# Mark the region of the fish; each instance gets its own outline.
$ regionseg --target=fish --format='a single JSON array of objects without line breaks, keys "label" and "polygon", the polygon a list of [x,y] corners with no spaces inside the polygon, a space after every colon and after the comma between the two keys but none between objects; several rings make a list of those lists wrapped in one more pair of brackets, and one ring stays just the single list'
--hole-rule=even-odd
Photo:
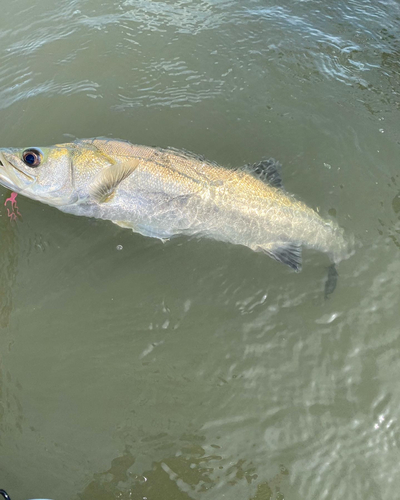
[{"label": "fish", "polygon": [[65,213],[107,220],[146,236],[166,240],[179,235],[203,237],[245,246],[256,252],[262,252],[298,272],[302,269],[302,246],[327,253],[334,265],[350,256],[349,240],[336,222],[324,219],[314,210],[285,190],[280,173],[281,165],[273,159],[264,159],[255,164],[236,168],[224,167],[195,154],[183,150],[135,145],[125,141],[105,138],[92,138],[47,147],[0,148],[0,184],[14,192],[57,208]]}]

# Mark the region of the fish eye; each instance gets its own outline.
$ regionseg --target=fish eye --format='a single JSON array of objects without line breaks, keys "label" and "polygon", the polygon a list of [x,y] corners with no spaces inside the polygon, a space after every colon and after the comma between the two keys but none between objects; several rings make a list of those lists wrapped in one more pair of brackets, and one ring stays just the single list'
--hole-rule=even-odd
[{"label": "fish eye", "polygon": [[29,167],[34,168],[38,167],[40,164],[42,159],[42,155],[40,151],[35,149],[28,149],[23,152],[22,157],[23,162]]}]

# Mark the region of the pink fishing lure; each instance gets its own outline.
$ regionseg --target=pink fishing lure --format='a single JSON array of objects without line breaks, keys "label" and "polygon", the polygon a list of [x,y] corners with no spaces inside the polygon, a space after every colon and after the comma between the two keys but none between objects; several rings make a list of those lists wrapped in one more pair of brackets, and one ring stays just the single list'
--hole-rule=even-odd
[{"label": "pink fishing lure", "polygon": [[[12,192],[9,198],[7,198],[4,204],[5,205],[7,209],[7,213],[10,220],[17,220],[17,217],[21,215],[18,209],[17,202],[16,200],[17,194],[16,192]],[[11,202],[11,206],[7,207],[7,202]]]}]

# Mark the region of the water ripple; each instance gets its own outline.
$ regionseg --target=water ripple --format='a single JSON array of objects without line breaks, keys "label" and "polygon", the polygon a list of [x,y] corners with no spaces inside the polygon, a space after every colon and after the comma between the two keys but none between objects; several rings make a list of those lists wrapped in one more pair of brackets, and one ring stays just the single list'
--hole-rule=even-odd
[{"label": "water ripple", "polygon": [[[274,77],[298,85],[303,82],[331,79],[349,86],[356,85],[371,89],[384,85],[389,86],[392,94],[399,92],[398,83],[394,78],[393,71],[399,72],[397,33],[398,20],[388,16],[388,9],[399,10],[395,5],[355,1],[326,6],[322,15],[319,0],[298,3],[296,7],[290,2],[269,5],[241,4],[232,0],[219,2],[203,1],[196,3],[181,1],[172,3],[127,0],[119,5],[108,4],[101,14],[88,3],[76,0],[60,9],[37,15],[29,8],[30,22],[18,22],[11,31],[7,26],[0,33],[5,48],[0,58],[1,74],[11,75],[0,82],[11,96],[3,102],[2,109],[20,100],[55,91],[55,73],[60,73],[60,87],[75,74],[78,82],[70,84],[78,91],[94,96],[93,88],[88,90],[82,82],[93,82],[93,86],[109,86],[109,74],[118,70],[124,57],[127,83],[113,87],[114,101],[112,108],[117,111],[139,106],[191,106],[221,95],[233,95],[248,88],[248,73],[252,72],[254,80],[261,84],[265,74],[271,76],[271,63],[279,73]],[[32,91],[23,93],[13,86],[13,74],[23,72],[30,76],[23,84]],[[102,74],[83,64],[89,56],[104,62],[108,69]],[[376,69],[383,64],[390,70],[376,78]],[[150,46],[158,54],[149,56]],[[211,38],[213,50],[209,50]]]},{"label": "water ripple", "polygon": [[[197,142],[200,152],[213,146],[223,159],[239,165],[244,158],[274,149],[278,157],[293,156],[285,177],[313,200],[337,200],[337,218],[355,228],[366,246],[340,267],[339,287],[328,301],[322,300],[325,258],[304,251],[304,273],[294,276],[263,256],[211,242],[157,243],[106,224],[74,219],[26,200],[27,215],[22,232],[7,226],[1,267],[6,287],[0,305],[5,333],[2,352],[7,352],[9,337],[15,342],[8,365],[23,377],[25,427],[20,441],[9,444],[9,450],[23,449],[31,419],[41,428],[43,449],[33,449],[48,459],[54,441],[65,456],[67,474],[55,475],[78,484],[77,469],[82,470],[82,485],[114,455],[97,436],[107,436],[119,451],[129,444],[137,452],[136,474],[153,469],[142,462],[155,460],[163,477],[177,484],[181,433],[200,431],[203,450],[218,449],[218,456],[208,460],[204,453],[187,451],[183,482],[198,465],[207,481],[196,483],[187,495],[197,498],[239,498],[262,497],[255,491],[281,467],[288,467],[291,496],[310,499],[397,498],[399,486],[400,402],[398,383],[400,261],[399,188],[395,180],[398,152],[398,111],[400,107],[400,7],[397,1],[245,0],[111,1],[77,0],[40,9],[25,0],[6,3],[0,22],[0,106],[7,140],[24,140],[31,132],[60,137],[66,132],[92,135],[94,130],[129,138],[137,134],[149,141]],[[166,441],[163,437],[150,438],[155,428],[170,433],[175,424],[179,432]],[[47,233],[46,259],[36,253]],[[127,480],[114,482],[115,497],[121,494]],[[24,454],[17,453],[8,470],[18,467]],[[264,498],[278,497],[278,490],[265,488]],[[99,442],[99,460],[91,452]],[[61,409],[55,419],[53,404]]]}]

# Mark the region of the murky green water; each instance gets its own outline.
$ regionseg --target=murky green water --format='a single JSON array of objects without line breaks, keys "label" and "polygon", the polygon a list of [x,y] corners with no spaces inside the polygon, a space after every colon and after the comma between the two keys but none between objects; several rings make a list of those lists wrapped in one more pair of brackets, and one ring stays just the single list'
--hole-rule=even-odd
[{"label": "murky green water", "polygon": [[[328,257],[305,250],[303,272],[297,275],[263,255],[216,241],[177,239],[164,244],[105,222],[69,216],[31,200],[18,198],[23,221],[9,223],[4,206],[0,211],[0,484],[14,500],[36,497],[71,500],[212,500],[395,499],[400,488],[400,163],[400,5],[397,1],[257,0],[149,1],[78,0],[59,2],[3,1],[0,22],[0,86],[1,146],[38,146],[68,141],[73,137],[110,136],[145,144],[189,149],[225,165],[239,166],[270,155],[282,161],[286,188],[355,235],[359,243],[355,256],[340,265],[338,288],[328,301],[322,296]],[[0,187],[0,208],[9,193]]]}]

